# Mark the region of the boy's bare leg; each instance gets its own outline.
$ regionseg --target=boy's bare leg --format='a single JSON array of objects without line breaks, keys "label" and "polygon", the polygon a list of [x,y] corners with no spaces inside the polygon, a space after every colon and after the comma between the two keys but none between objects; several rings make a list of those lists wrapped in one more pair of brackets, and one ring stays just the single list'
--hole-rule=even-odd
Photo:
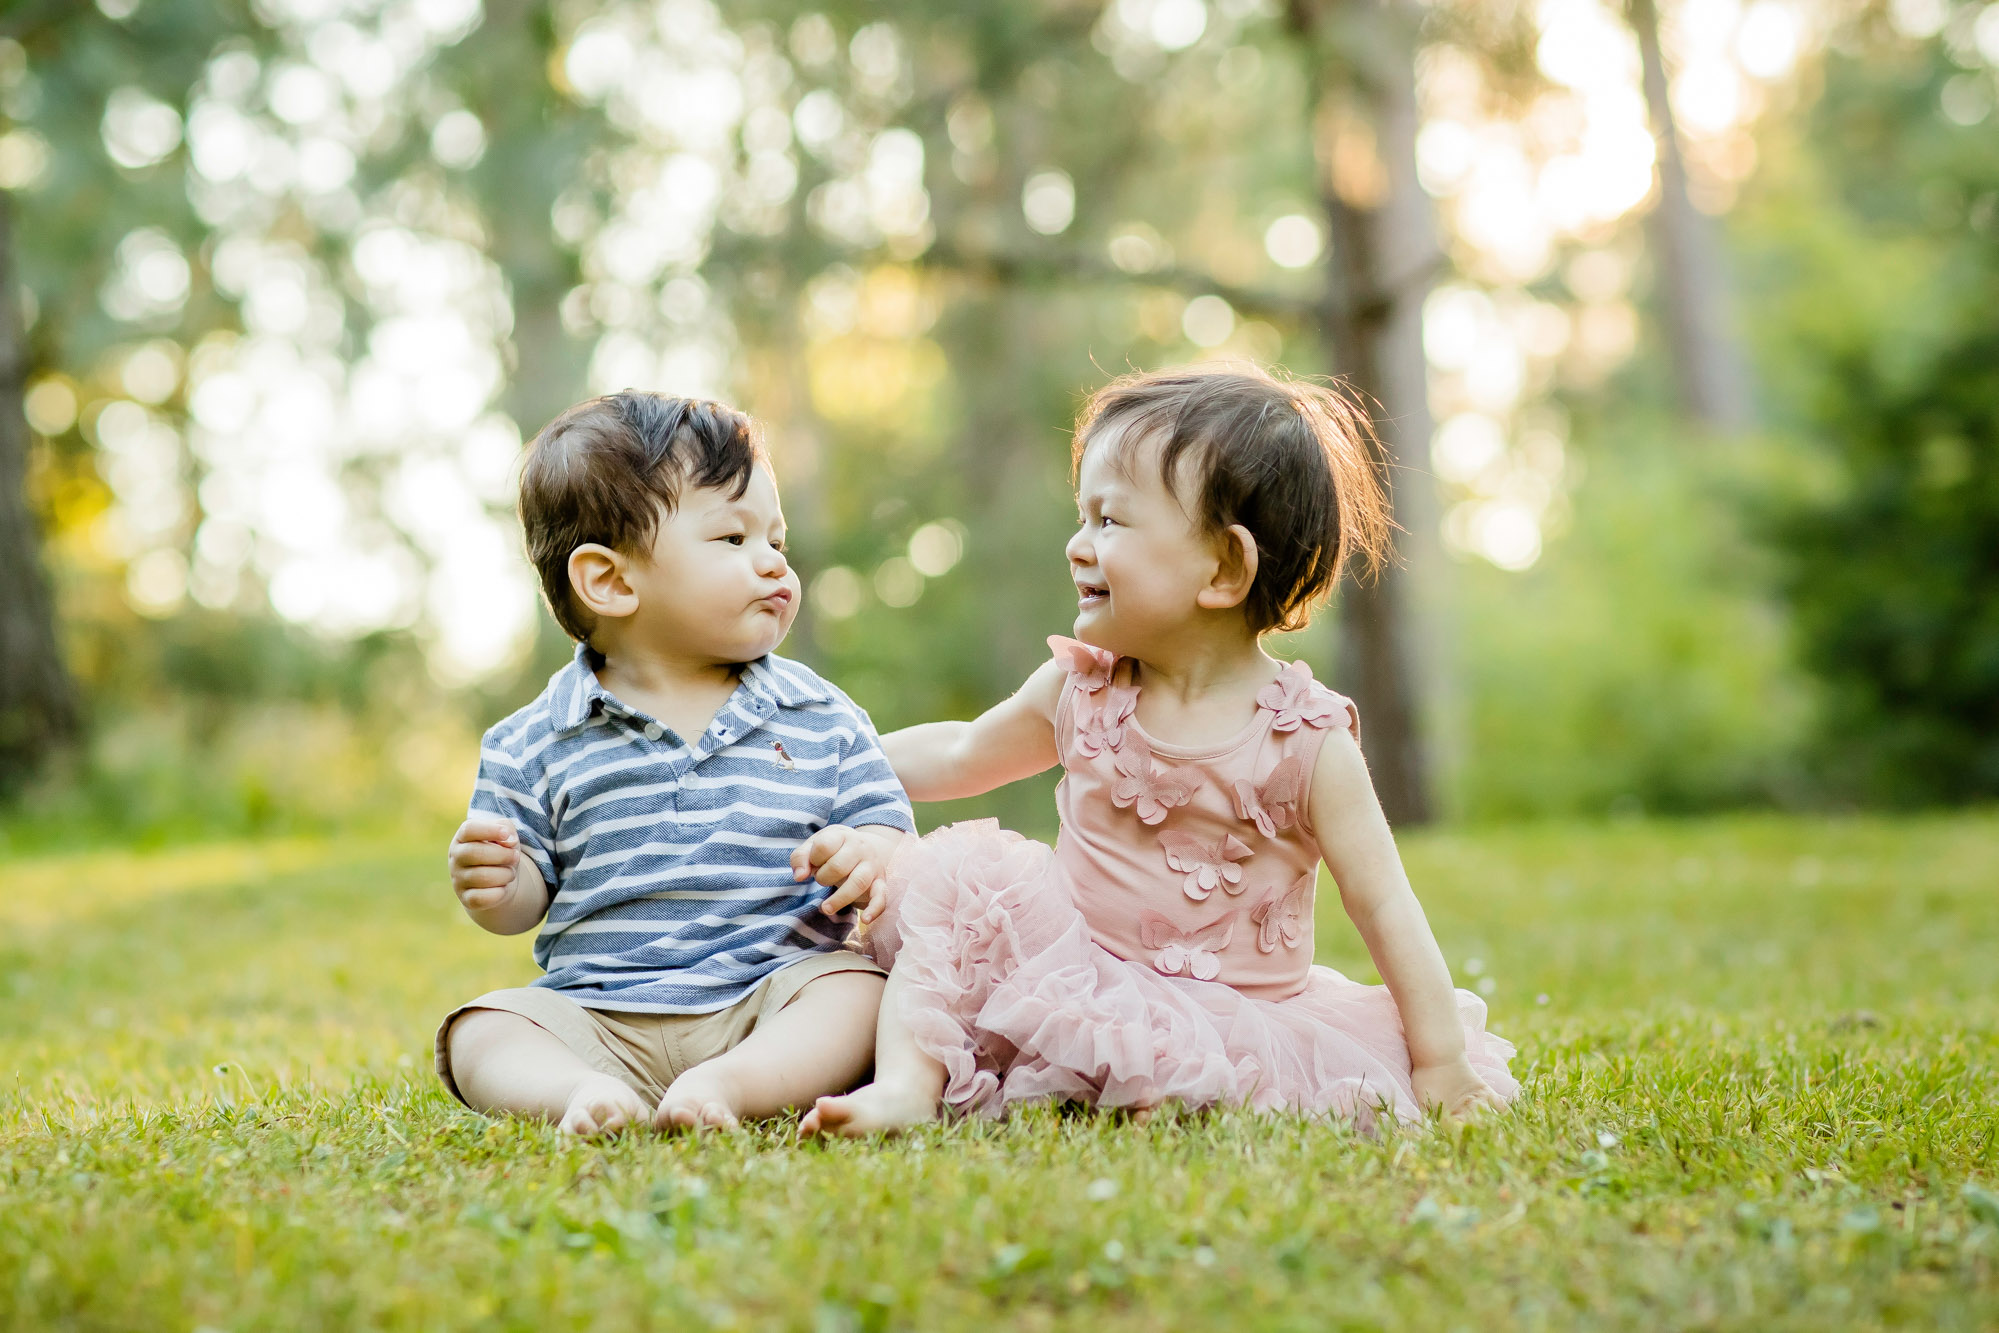
[{"label": "boy's bare leg", "polygon": [[873,1051],[873,1040],[883,983],[876,973],[853,971],[828,974],[811,981],[777,1014],[762,1022],[737,1046],[682,1073],[670,1086],[652,1117],[660,1129],[727,1128],[744,1118],[758,1118],[810,1103],[822,1094],[849,1088],[866,1073]]},{"label": "boy's bare leg", "polygon": [[946,1076],[945,1066],[921,1050],[902,1018],[898,1001],[905,983],[900,972],[891,972],[881,1004],[875,1054],[876,1080],[848,1095],[821,1097],[800,1123],[802,1135],[826,1134],[860,1138],[875,1133],[894,1133],[913,1125],[938,1120]]},{"label": "boy's bare leg", "polygon": [[518,1014],[492,1009],[472,1009],[454,1022],[447,1038],[452,1075],[468,1104],[475,1110],[555,1121],[566,1132],[586,1136],[614,1134],[629,1126],[646,1124],[651,1111],[646,1098],[621,1081],[592,1068],[550,1032]]}]

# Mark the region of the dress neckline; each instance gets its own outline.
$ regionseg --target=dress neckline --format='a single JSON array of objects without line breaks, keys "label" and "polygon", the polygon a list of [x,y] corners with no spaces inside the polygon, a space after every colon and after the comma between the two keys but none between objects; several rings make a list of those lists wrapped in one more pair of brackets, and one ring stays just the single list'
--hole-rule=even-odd
[{"label": "dress neckline", "polygon": [[[1211,745],[1191,746],[1162,740],[1149,731],[1137,718],[1136,698],[1143,690],[1129,675],[1136,670],[1134,659],[1119,657],[1113,665],[1113,682],[1119,669],[1127,673],[1125,687],[1134,694],[1134,709],[1125,724],[1141,736],[1156,756],[1184,761],[1204,761],[1219,758],[1235,752],[1255,739],[1277,715],[1260,701],[1255,705],[1251,717],[1239,731],[1223,741]],[[1262,689],[1279,680],[1291,669],[1292,663],[1279,661],[1279,672]],[[1120,688],[1114,683],[1108,688]]]}]

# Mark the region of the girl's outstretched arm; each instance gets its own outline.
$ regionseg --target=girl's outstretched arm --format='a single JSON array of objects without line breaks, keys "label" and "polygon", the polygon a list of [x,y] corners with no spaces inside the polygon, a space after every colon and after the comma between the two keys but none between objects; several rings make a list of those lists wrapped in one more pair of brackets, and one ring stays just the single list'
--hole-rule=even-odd
[{"label": "girl's outstretched arm", "polygon": [[1413,1081],[1420,1100],[1456,1115],[1484,1105],[1498,1110],[1504,1104],[1469,1064],[1450,972],[1406,874],[1356,741],[1346,730],[1334,728],[1323,745],[1314,771],[1309,806],[1319,847],[1339,889],[1342,902],[1398,1007],[1411,1057]]},{"label": "girl's outstretched arm", "polygon": [[972,721],[952,721],[922,724],[883,735],[882,748],[911,800],[938,801],[973,796],[1041,772],[1058,763],[1053,723],[1067,673],[1061,665],[1050,660],[1037,669],[1015,694]]}]

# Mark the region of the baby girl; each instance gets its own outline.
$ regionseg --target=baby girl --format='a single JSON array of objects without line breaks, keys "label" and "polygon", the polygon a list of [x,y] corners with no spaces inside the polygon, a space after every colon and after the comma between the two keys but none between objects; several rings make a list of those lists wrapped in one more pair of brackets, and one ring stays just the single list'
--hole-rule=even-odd
[{"label": "baby girl", "polygon": [[[1370,784],[1353,704],[1263,649],[1267,633],[1301,627],[1351,559],[1378,561],[1390,526],[1363,415],[1333,391],[1244,369],[1194,369],[1126,377],[1097,394],[1074,442],[1080,528],[1066,550],[1079,601],[1074,638],[1051,638],[1052,657],[1013,696],[973,721],[920,725],[884,736],[882,749],[913,800],[962,799],[1061,764],[1059,841],[1053,849],[983,821],[946,827],[897,851],[888,873],[888,912],[874,926],[872,949],[893,967],[880,1011],[874,1082],[849,1095],[820,1097],[801,1125],[804,1133],[868,1134],[952,1114],[999,1114],[1022,1100],[1053,1098],[1146,1112],[1166,1102],[1332,1113],[1359,1122],[1500,1107],[1516,1093],[1508,1042],[1485,1031],[1482,1000],[1454,986]],[[1315,888],[1322,859],[1385,985],[1364,985],[1313,962]]]}]

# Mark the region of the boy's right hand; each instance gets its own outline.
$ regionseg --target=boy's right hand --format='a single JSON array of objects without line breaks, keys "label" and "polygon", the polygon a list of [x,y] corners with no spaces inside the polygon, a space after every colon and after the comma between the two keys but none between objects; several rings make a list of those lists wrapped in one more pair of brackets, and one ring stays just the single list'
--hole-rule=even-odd
[{"label": "boy's right hand", "polygon": [[512,821],[491,817],[468,818],[454,834],[449,853],[451,885],[462,906],[469,911],[481,911],[504,902],[515,884],[520,853],[518,836]]}]

